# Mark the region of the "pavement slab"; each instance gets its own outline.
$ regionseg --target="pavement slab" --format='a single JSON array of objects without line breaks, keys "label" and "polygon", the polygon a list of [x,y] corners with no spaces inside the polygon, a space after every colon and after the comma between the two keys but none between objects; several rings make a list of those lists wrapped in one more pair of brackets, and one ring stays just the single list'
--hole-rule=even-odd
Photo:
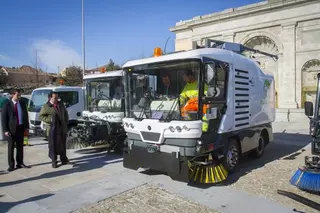
[{"label": "pavement slab", "polygon": [[175,213],[185,212],[194,213],[218,213],[218,211],[214,210],[178,195],[171,193],[168,191],[158,187],[151,185],[147,184],[115,196],[99,202],[96,204],[84,207],[74,212],[75,213],[83,213],[87,212],[94,213],[112,213],[110,212],[127,213],[135,212],[142,213],[140,212],[149,213],[164,213],[162,212]]}]

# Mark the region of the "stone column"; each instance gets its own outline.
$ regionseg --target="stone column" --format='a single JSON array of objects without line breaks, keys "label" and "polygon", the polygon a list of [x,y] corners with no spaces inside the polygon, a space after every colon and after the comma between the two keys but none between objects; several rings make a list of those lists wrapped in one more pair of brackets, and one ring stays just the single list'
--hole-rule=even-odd
[{"label": "stone column", "polygon": [[190,50],[192,49],[192,40],[190,39],[181,39],[177,40],[176,38],[175,43],[175,51]]},{"label": "stone column", "polygon": [[296,39],[295,33],[296,29],[296,23],[282,24],[282,31],[281,35],[283,43],[283,56],[279,65],[279,76],[281,80],[280,84],[279,93],[279,108],[297,108],[296,97],[296,59],[295,55]]}]

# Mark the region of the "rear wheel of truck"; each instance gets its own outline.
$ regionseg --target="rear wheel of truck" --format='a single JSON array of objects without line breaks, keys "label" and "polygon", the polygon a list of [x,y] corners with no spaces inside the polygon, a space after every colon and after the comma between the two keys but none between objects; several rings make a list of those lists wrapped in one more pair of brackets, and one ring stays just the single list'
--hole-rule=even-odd
[{"label": "rear wheel of truck", "polygon": [[123,154],[124,142],[125,141],[118,140],[116,144],[115,143],[114,152],[118,154]]},{"label": "rear wheel of truck", "polygon": [[226,151],[224,155],[222,163],[225,168],[228,172],[232,172],[238,163],[240,159],[240,148],[238,143],[236,139],[234,138],[230,138],[227,147]]},{"label": "rear wheel of truck", "polygon": [[258,147],[252,152],[252,156],[256,158],[259,158],[263,156],[265,150],[265,146],[267,142],[267,138],[263,130],[259,137],[258,143]]}]

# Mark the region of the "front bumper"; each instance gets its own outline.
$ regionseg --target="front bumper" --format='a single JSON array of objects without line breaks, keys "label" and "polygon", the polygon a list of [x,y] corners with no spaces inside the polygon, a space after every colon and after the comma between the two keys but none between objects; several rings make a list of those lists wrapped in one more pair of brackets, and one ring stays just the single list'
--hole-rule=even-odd
[{"label": "front bumper", "polygon": [[131,145],[129,143],[128,147],[124,148],[123,157],[123,166],[130,169],[137,170],[140,168],[150,169],[162,172],[167,173],[172,179],[184,182],[188,182],[189,178],[188,160],[187,157],[180,156],[179,151],[170,151],[167,146],[167,152],[160,151],[160,146],[157,151],[152,152],[148,151],[147,147]]},{"label": "front bumper", "polygon": [[36,136],[43,136],[45,135],[45,131],[40,128],[42,127],[38,126],[31,125],[29,129],[29,133]]}]

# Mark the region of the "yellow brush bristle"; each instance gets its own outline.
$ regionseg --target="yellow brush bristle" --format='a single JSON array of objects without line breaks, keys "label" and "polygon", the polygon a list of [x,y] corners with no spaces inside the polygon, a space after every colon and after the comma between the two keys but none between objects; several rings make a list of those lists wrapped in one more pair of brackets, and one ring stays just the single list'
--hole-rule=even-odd
[{"label": "yellow brush bristle", "polygon": [[219,183],[227,179],[228,173],[227,171],[222,164],[216,165],[207,166],[195,165],[191,164],[193,163],[188,163],[190,169],[189,172],[190,172],[189,176],[190,180],[192,180],[195,182],[208,184],[209,183]]},{"label": "yellow brush bristle", "polygon": [[209,168],[206,168],[206,178],[205,183],[209,183]]},{"label": "yellow brush bristle", "polygon": [[212,183],[215,183],[215,179],[213,169],[211,166],[210,171],[211,171]]}]

